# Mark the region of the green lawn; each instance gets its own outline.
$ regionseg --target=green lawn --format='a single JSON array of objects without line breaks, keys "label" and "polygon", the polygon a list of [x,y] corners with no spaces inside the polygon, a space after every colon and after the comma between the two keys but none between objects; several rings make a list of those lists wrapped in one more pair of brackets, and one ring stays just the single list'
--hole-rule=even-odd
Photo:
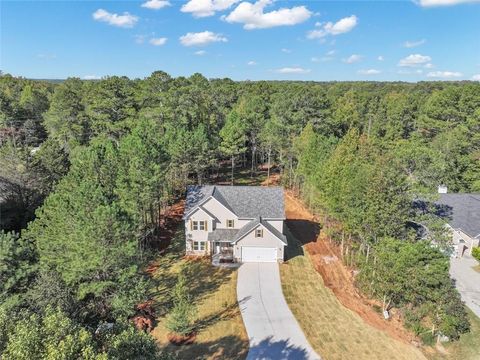
[{"label": "green lawn", "polygon": [[300,324],[313,348],[326,360],[335,359],[342,359],[369,360],[376,359],[403,360],[426,359],[421,351],[413,346],[399,341],[364,322],[359,315],[344,307],[337,299],[331,290],[324,285],[322,277],[315,269],[307,252],[301,248],[300,244],[292,235],[288,234],[289,247],[286,251],[293,252],[294,257],[280,267],[283,291],[288,304]]},{"label": "green lawn", "polygon": [[[152,333],[161,348],[177,354],[180,359],[244,359],[248,350],[248,339],[237,303],[236,293],[237,270],[214,268],[208,259],[195,260],[183,258],[184,250],[184,237],[183,226],[180,226],[166,254],[159,257],[156,262],[157,267],[153,276],[157,281],[156,287],[152,290],[156,303],[157,318],[158,323]],[[165,327],[165,317],[171,307],[170,291],[175,283],[178,272],[186,265],[186,275],[191,285],[191,291],[194,301],[197,306],[195,319],[197,334],[195,343],[191,345],[177,346],[169,344],[167,339],[168,331]]]}]

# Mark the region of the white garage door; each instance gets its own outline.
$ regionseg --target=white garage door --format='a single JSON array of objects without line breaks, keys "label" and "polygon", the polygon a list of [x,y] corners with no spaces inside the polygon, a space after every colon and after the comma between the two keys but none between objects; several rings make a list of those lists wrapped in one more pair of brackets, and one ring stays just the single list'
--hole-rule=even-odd
[{"label": "white garage door", "polygon": [[255,247],[250,247],[244,246],[241,248],[242,252],[242,262],[277,262],[277,248]]}]

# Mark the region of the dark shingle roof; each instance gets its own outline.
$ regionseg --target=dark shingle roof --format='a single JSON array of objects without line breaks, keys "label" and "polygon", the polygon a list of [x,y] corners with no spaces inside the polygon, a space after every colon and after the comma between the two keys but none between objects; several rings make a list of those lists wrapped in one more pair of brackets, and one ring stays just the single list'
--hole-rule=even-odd
[{"label": "dark shingle roof", "polygon": [[440,199],[436,202],[437,208],[437,215],[443,217],[454,229],[460,229],[472,237],[480,236],[480,194],[453,194],[440,194]]},{"label": "dark shingle roof", "polygon": [[211,241],[217,241],[232,242],[235,238],[237,234],[240,231],[237,229],[216,229],[209,233],[208,234],[208,240]]},{"label": "dark shingle roof", "polygon": [[188,214],[205,200],[212,196],[234,213],[240,218],[256,218],[260,217],[267,218],[284,219],[285,217],[283,188],[279,187],[243,186],[225,186],[208,185],[204,186],[189,186],[187,192],[185,214]]}]

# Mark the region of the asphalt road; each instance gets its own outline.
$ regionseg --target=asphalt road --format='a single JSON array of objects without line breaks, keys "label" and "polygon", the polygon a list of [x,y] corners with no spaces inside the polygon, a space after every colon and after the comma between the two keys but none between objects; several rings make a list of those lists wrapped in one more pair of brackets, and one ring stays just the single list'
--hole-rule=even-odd
[{"label": "asphalt road", "polygon": [[278,263],[243,263],[239,269],[237,287],[237,296],[244,324],[249,337],[250,347],[247,360],[280,360],[284,359],[301,360],[319,360],[320,356],[313,350],[286,302],[282,291]]}]

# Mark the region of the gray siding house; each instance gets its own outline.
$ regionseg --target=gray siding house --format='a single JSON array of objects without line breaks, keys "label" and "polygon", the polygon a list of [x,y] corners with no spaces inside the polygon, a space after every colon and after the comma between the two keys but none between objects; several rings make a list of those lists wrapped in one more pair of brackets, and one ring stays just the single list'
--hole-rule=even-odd
[{"label": "gray siding house", "polygon": [[207,185],[205,186],[189,186],[187,189],[185,211],[184,215],[186,240],[186,254],[202,256],[209,255],[225,261],[250,262],[271,262],[284,261],[284,248],[287,244],[284,228],[285,214],[283,189],[279,187],[239,186],[225,186]]},{"label": "gray siding house", "polygon": [[448,226],[451,230],[455,256],[460,257],[466,254],[471,256],[473,248],[480,246],[480,194],[458,193],[440,193],[440,199],[436,202],[437,208],[437,215],[447,220]]}]

